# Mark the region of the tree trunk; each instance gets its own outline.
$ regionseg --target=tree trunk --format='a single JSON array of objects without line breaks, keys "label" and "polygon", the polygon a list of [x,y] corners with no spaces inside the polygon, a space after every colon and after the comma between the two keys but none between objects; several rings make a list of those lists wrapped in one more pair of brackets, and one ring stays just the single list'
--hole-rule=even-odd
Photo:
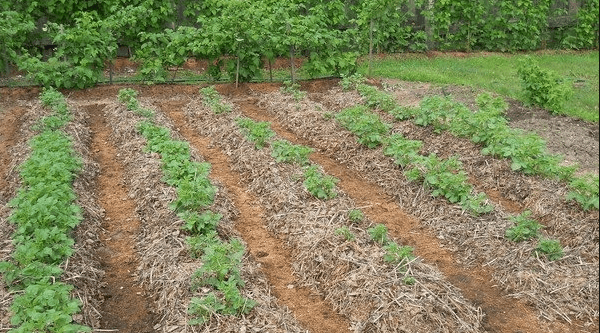
[{"label": "tree trunk", "polygon": [[368,72],[366,76],[371,77],[372,68],[373,54],[373,36],[374,22],[372,18],[370,22],[369,35],[369,57]]},{"label": "tree trunk", "polygon": [[295,63],[294,46],[290,46],[290,50],[291,68],[291,78],[292,84],[295,83]]}]

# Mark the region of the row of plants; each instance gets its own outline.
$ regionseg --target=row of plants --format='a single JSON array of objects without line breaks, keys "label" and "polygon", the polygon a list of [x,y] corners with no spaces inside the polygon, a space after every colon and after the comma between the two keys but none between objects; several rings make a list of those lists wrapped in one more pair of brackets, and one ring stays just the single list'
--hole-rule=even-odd
[{"label": "row of plants", "polygon": [[11,308],[11,333],[48,332],[91,332],[90,328],[73,322],[73,316],[80,311],[81,302],[71,297],[73,286],[61,281],[62,270],[61,266],[73,253],[74,240],[70,235],[72,230],[83,220],[81,208],[75,203],[76,195],[72,186],[74,179],[82,167],[82,162],[74,150],[71,138],[60,129],[70,120],[70,113],[64,97],[61,93],[53,89],[45,89],[39,97],[44,106],[51,108],[53,114],[38,121],[34,126],[35,130],[40,132],[30,140],[31,153],[28,159],[19,167],[22,184],[15,197],[8,204],[13,210],[8,220],[17,226],[12,238],[15,246],[11,261],[0,262],[0,269],[6,283],[15,296]]},{"label": "row of plants", "polygon": [[[396,163],[406,170],[404,174],[410,181],[420,181],[430,188],[434,197],[442,195],[452,203],[460,203],[463,209],[477,215],[488,213],[494,210],[493,206],[487,203],[488,199],[486,193],[473,193],[473,187],[468,182],[468,177],[456,155],[444,160],[433,154],[426,156],[418,154],[424,142],[417,140],[410,140],[397,133],[386,136],[392,125],[383,123],[375,113],[370,113],[366,106],[358,105],[339,112],[336,116],[338,122],[357,136],[360,143],[370,148],[382,145],[384,154],[393,158]],[[340,82],[344,88],[355,87],[365,99],[365,104],[391,113],[397,119],[402,120],[406,119],[406,110],[410,110],[415,123],[422,126],[432,126],[437,133],[446,129],[451,119],[446,112],[450,109],[446,105],[435,108],[424,108],[423,105],[427,105],[427,98],[423,102],[420,111],[411,111],[414,109],[400,107],[392,97],[372,86],[361,83],[360,77],[356,76]],[[540,240],[533,253],[546,255],[549,260],[558,260],[564,255],[559,240],[543,238],[539,231],[544,227],[533,219],[529,219],[531,212],[525,212],[519,215],[508,217],[516,226],[508,228],[505,235],[507,239],[517,242],[532,239]],[[477,116],[473,117],[473,113],[463,106],[471,117],[464,113],[461,119],[480,135],[492,135],[493,131],[479,131],[482,124]],[[488,95],[480,95],[479,100],[483,106],[504,103],[502,99],[493,99]]]},{"label": "row of plants", "polygon": [[193,297],[187,310],[192,319],[188,322],[192,325],[202,324],[208,321],[213,314],[238,315],[249,313],[256,304],[253,300],[244,297],[239,290],[245,285],[241,275],[240,268],[245,249],[240,240],[221,241],[217,232],[217,227],[222,216],[208,209],[214,202],[215,195],[217,190],[208,177],[211,167],[209,163],[199,163],[192,160],[188,142],[173,139],[169,129],[157,125],[152,121],[153,113],[148,109],[141,107],[136,99],[137,91],[127,88],[119,91],[118,99],[130,110],[147,118],[139,122],[137,129],[147,141],[146,151],[160,154],[162,168],[164,175],[163,181],[177,190],[177,199],[168,206],[185,222],[181,229],[189,235],[186,239],[190,256],[202,260],[202,266],[192,275],[192,292],[209,287],[213,290],[201,297]]},{"label": "row of plants", "polygon": [[448,131],[459,137],[469,138],[472,142],[482,145],[482,154],[502,158],[506,158],[512,160],[511,169],[530,175],[536,175],[564,181],[568,184],[570,191],[567,196],[567,200],[575,200],[584,210],[599,209],[599,183],[598,176],[591,174],[576,175],[578,165],[566,166],[561,164],[563,160],[561,156],[548,153],[544,140],[535,133],[528,133],[521,130],[511,128],[503,114],[507,107],[505,101],[500,97],[493,98],[490,94],[480,94],[477,98],[478,112],[472,112],[464,104],[453,101],[450,97],[433,96],[423,99],[419,108],[400,107],[392,96],[374,87],[361,83],[361,77],[356,75],[342,80],[342,86],[346,88],[355,87],[365,100],[366,104],[391,114],[398,120],[412,119],[414,123],[420,126],[432,126],[435,132]]},{"label": "row of plants", "polygon": [[[233,1],[215,0],[199,2],[185,0],[173,1],[135,0],[126,4],[121,1],[86,1],[54,0],[41,4],[37,2],[13,4],[7,0],[0,1],[0,66],[7,70],[10,64],[15,64],[37,84],[68,88],[88,87],[101,81],[105,65],[116,58],[118,45],[127,45],[141,64],[140,72],[145,81],[163,82],[169,79],[168,69],[180,67],[187,58],[206,59],[210,62],[209,75],[213,80],[221,78],[221,70],[227,71],[229,81],[246,81],[261,77],[264,60],[270,64],[276,57],[289,57],[292,65],[291,78],[295,80],[294,58],[304,56],[303,70],[311,77],[352,73],[356,69],[357,56],[379,52],[424,51],[431,47],[441,49],[514,51],[539,49],[549,35],[548,17],[566,15],[577,18],[560,30],[556,46],[576,49],[598,47],[598,0],[585,0],[576,13],[570,13],[563,4],[565,0],[524,1],[498,0],[488,2],[403,0],[304,1],[294,0]],[[41,44],[50,44],[53,50],[44,54]]]},{"label": "row of plants", "polygon": [[[296,165],[304,168],[304,186],[313,197],[324,200],[336,197],[335,186],[339,180],[331,176],[321,174],[318,165],[312,165],[308,157],[314,150],[310,147],[294,144],[286,140],[279,139],[270,143],[271,155],[277,163],[286,163]],[[410,261],[414,259],[413,248],[409,246],[401,246],[387,237],[387,229],[384,224],[379,224],[367,230],[371,240],[382,245],[385,251],[384,260],[397,268],[400,273],[404,274],[403,282],[410,285],[415,283],[415,279],[407,273],[407,267]],[[236,122],[248,140],[255,143],[255,148],[260,149],[266,146],[267,140],[276,135],[270,128],[270,122],[256,122],[248,118],[237,118]],[[290,94],[297,100],[306,96],[305,92],[300,92],[297,85],[287,84],[281,91]],[[348,220],[355,224],[364,221],[364,215],[361,210],[355,209],[348,212]],[[337,229],[335,233],[349,241],[354,241],[355,235],[345,226]],[[217,115],[220,107],[211,108]],[[205,100],[205,105],[210,107],[211,103]]]}]

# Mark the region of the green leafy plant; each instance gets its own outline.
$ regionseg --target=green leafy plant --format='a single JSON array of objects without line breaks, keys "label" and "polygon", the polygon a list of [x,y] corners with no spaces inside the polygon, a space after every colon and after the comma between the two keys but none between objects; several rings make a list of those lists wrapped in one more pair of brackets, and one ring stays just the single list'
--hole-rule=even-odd
[{"label": "green leafy plant", "polygon": [[526,211],[516,216],[511,216],[510,220],[514,222],[516,225],[506,230],[505,235],[510,240],[515,242],[519,242],[533,238],[539,238],[539,231],[544,227],[535,220],[528,218],[532,215],[530,211]]},{"label": "green leafy plant", "polygon": [[182,227],[182,229],[193,235],[199,235],[208,234],[210,231],[215,230],[223,215],[209,211],[204,212],[201,214],[191,211],[185,211],[177,215],[186,222]]},{"label": "green leafy plant", "polygon": [[346,241],[351,241],[355,240],[355,236],[346,225],[342,227],[338,228],[335,230],[335,234],[339,236],[343,236]]},{"label": "green leafy plant", "polygon": [[367,231],[370,236],[371,240],[372,240],[382,245],[386,244],[388,242],[387,233],[388,231],[386,226],[382,224],[377,224],[377,225],[373,227],[368,229]]},{"label": "green leafy plant", "polygon": [[281,92],[285,94],[292,95],[295,101],[298,102],[306,97],[307,93],[305,91],[301,91],[300,89],[300,85],[297,83],[292,83],[292,81],[285,81],[284,80],[283,85],[280,89]]},{"label": "green leafy plant", "polygon": [[362,75],[358,73],[355,73],[351,75],[342,75],[339,83],[343,90],[346,91],[353,89],[356,89],[357,86],[364,83],[365,79]]},{"label": "green leafy plant", "polygon": [[325,200],[333,198],[337,196],[335,189],[336,184],[339,180],[332,176],[326,175],[321,174],[318,170],[318,166],[315,165],[305,168],[304,176],[305,178],[304,185],[309,192],[314,196],[319,199]]},{"label": "green leafy plant", "polygon": [[203,97],[203,101],[204,105],[208,106],[216,114],[227,112],[231,112],[233,106],[230,104],[223,103],[222,98],[216,90],[214,86],[209,86],[201,89],[200,88],[200,92]]},{"label": "green leafy plant", "polygon": [[295,163],[301,165],[308,165],[310,162],[308,157],[310,153],[314,151],[312,148],[300,145],[295,145],[285,140],[278,140],[272,143],[272,155],[278,163],[284,162],[287,163]]},{"label": "green leafy plant", "polygon": [[348,216],[349,220],[353,223],[359,223],[363,221],[364,219],[364,215],[362,211],[358,209],[353,209],[348,212]]},{"label": "green leafy plant", "polygon": [[260,149],[266,146],[267,140],[276,134],[270,129],[270,122],[255,122],[248,118],[237,118],[236,122],[243,132],[248,140],[254,142],[256,149]]},{"label": "green leafy plant", "polygon": [[336,115],[336,120],[344,127],[353,133],[358,136],[358,142],[370,148],[374,148],[380,145],[383,141],[384,137],[388,132],[391,126],[381,121],[377,115],[368,111],[367,107],[359,105],[345,109]]},{"label": "green leafy plant", "polygon": [[409,261],[415,258],[413,253],[414,249],[409,246],[401,246],[394,242],[389,242],[383,247],[386,252],[384,256],[385,261],[394,265],[400,265],[405,264]]},{"label": "green leafy plant", "polygon": [[423,145],[423,141],[405,139],[401,134],[397,133],[391,135],[384,140],[384,147],[383,151],[384,155],[392,157],[397,165],[404,166],[415,163],[422,159],[422,155],[419,155],[419,151]]},{"label": "green leafy plant", "polygon": [[579,203],[584,210],[594,209],[599,210],[599,178],[597,175],[589,174],[585,174],[578,177],[574,177],[569,184],[570,191],[567,195],[567,200],[574,200]]},{"label": "green leafy plant", "polygon": [[563,257],[564,255],[563,249],[560,243],[561,242],[557,240],[547,239],[541,239],[536,248],[534,253],[538,254],[540,253],[544,255],[551,261],[557,260]]},{"label": "green leafy plant", "polygon": [[521,64],[518,71],[522,83],[523,91],[527,100],[531,103],[545,108],[554,113],[561,113],[564,103],[572,96],[572,89],[565,83],[553,72],[543,69],[531,58],[527,56]]}]

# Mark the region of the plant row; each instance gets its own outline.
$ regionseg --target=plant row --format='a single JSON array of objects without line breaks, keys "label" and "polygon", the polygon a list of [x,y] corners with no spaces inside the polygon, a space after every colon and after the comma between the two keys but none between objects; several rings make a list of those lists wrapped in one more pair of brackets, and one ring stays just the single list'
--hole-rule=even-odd
[{"label": "plant row", "polygon": [[90,328],[74,323],[72,316],[80,311],[80,301],[71,297],[72,286],[60,281],[63,270],[59,267],[73,254],[74,241],[69,234],[82,220],[81,208],[74,203],[76,195],[72,187],[73,181],[83,164],[73,148],[72,140],[60,129],[70,120],[70,115],[64,96],[55,90],[47,88],[40,96],[43,105],[50,108],[54,111],[52,115],[40,119],[33,127],[40,132],[30,140],[31,153],[28,159],[19,166],[22,186],[9,204],[13,210],[8,220],[16,225],[16,230],[12,236],[15,247],[11,262],[0,262],[0,269],[8,286],[15,294],[14,301],[10,308],[13,314],[10,323],[16,327],[8,332],[91,332]]},{"label": "plant row", "polygon": [[[391,125],[382,122],[377,114],[370,112],[366,106],[358,105],[339,112],[336,116],[336,120],[343,126],[358,136],[358,142],[372,149],[382,144],[384,155],[392,157],[396,163],[405,169],[404,174],[409,180],[422,182],[431,189],[433,197],[443,196],[452,203],[460,203],[464,210],[476,215],[488,213],[494,210],[493,206],[487,203],[488,199],[485,193],[473,193],[473,187],[468,182],[468,177],[456,155],[446,159],[439,159],[435,153],[425,156],[418,154],[424,142],[417,140],[410,140],[397,133],[388,135]],[[365,104],[371,107],[378,108],[391,113],[398,119],[405,119],[405,110],[414,110],[400,107],[391,96],[378,90],[374,87],[361,83],[357,76],[341,82],[342,86],[346,88],[354,84],[359,92],[365,99]],[[538,222],[527,218],[531,214],[527,212],[520,215],[508,217],[516,226],[509,228],[506,232],[506,238],[517,242],[534,238],[543,238],[539,232],[542,227]],[[433,125],[434,131],[439,132],[446,127],[449,119],[446,115],[447,107],[440,107],[433,110],[427,109],[421,112],[414,111],[409,114],[414,117],[415,123],[422,126]],[[557,240],[541,239],[534,253],[543,253],[551,260],[559,259],[562,255],[562,247]],[[488,95],[481,95],[490,99],[488,105],[493,102],[500,103],[501,99],[492,100]],[[515,234],[525,233],[527,237],[515,236]],[[474,129],[481,123],[471,123]],[[461,119],[470,120],[465,113]],[[472,113],[465,108],[466,112]]]},{"label": "plant row", "polygon": [[[335,188],[336,184],[339,180],[329,175],[325,175],[320,172],[318,165],[312,165],[308,157],[314,150],[310,147],[294,144],[286,140],[279,139],[271,142],[271,155],[277,163],[286,163],[296,165],[304,168],[303,176],[304,180],[303,184],[309,193],[318,199],[325,200],[334,198],[337,194]],[[404,281],[407,285],[414,283],[414,279],[406,274],[406,266],[414,257],[412,247],[399,245],[395,242],[388,239],[387,234],[387,228],[381,223],[367,230],[372,240],[383,246],[386,253],[383,260],[397,267],[405,276]],[[270,122],[256,122],[248,118],[239,117],[235,120],[248,141],[255,143],[255,149],[261,149],[266,146],[269,139],[276,135],[270,128]],[[288,83],[282,91],[293,95],[295,100],[300,100],[299,96],[306,96],[305,92],[299,92],[297,85]],[[354,240],[355,236],[347,226],[336,229],[336,234],[342,236],[348,241]],[[362,211],[355,209],[348,212],[349,220],[354,223],[360,223],[364,218]],[[218,115],[220,108],[212,108],[213,112]]]},{"label": "plant row", "polygon": [[187,313],[194,318],[189,321],[190,325],[202,324],[208,321],[213,314],[237,315],[249,313],[257,303],[242,296],[240,289],[245,283],[241,277],[240,268],[245,249],[242,243],[237,238],[222,242],[216,230],[222,215],[207,209],[213,204],[217,189],[210,181],[209,176],[211,165],[205,162],[201,163],[193,161],[191,157],[189,143],[173,139],[169,129],[156,125],[152,120],[153,113],[148,109],[140,107],[136,99],[137,93],[131,89],[121,89],[117,98],[126,105],[128,109],[138,114],[144,115],[147,119],[138,123],[137,130],[147,141],[146,151],[160,154],[164,182],[176,189],[178,198],[168,206],[185,222],[181,228],[189,235],[186,239],[190,256],[202,260],[202,266],[192,275],[192,291],[197,291],[202,288],[212,288],[209,293],[201,297],[192,297]]},{"label": "plant row", "polygon": [[459,137],[467,138],[483,147],[481,151],[483,155],[489,155],[500,158],[506,158],[512,160],[511,169],[530,175],[537,175],[553,179],[558,179],[568,183],[570,190],[567,196],[567,200],[575,200],[584,210],[599,209],[599,181],[598,176],[591,174],[575,175],[578,165],[566,166],[560,164],[564,161],[561,156],[548,153],[546,143],[539,135],[510,127],[507,120],[503,115],[507,107],[505,101],[501,97],[493,98],[487,93],[478,95],[477,102],[479,109],[475,112],[470,111],[464,104],[453,101],[450,97],[433,96],[423,99],[419,108],[400,107],[393,97],[372,86],[361,83],[361,78],[356,76],[342,80],[342,86],[346,88],[355,87],[365,100],[366,105],[385,111],[392,115],[398,120],[412,119],[414,123],[420,126],[432,126],[435,132],[447,131]]}]

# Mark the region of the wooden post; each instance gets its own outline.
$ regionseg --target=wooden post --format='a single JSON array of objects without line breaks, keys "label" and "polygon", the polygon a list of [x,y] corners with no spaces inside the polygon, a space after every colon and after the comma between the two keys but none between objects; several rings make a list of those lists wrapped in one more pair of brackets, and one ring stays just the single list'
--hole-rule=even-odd
[{"label": "wooden post", "polygon": [[238,88],[239,70],[239,56],[238,54],[237,60],[236,77],[236,89]]},{"label": "wooden post", "polygon": [[295,83],[295,64],[294,49],[294,45],[290,46],[290,50],[291,68],[291,78],[292,84]]}]

